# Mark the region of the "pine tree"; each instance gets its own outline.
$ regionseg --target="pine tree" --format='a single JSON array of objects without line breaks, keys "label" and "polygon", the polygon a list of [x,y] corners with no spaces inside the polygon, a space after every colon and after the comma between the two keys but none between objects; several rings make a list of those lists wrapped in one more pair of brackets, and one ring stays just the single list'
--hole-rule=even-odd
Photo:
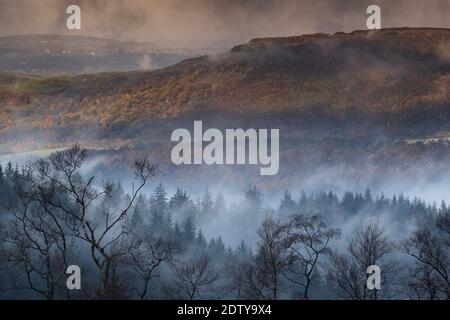
[{"label": "pine tree", "polygon": [[7,198],[7,194],[9,191],[8,189],[7,191],[6,179],[3,170],[3,168],[0,164],[0,202],[3,202],[5,198],[6,200]]},{"label": "pine tree", "polygon": [[180,229],[179,225],[176,221],[174,224],[172,235],[173,233],[173,240],[178,241],[176,242],[181,242],[182,240],[182,233]]},{"label": "pine tree", "polygon": [[136,205],[132,213],[129,224],[129,228],[135,233],[138,233],[144,229],[144,226],[143,213],[140,209],[140,205]]},{"label": "pine tree", "polygon": [[240,244],[236,250],[235,251],[235,255],[239,262],[240,261],[246,261],[250,258],[252,254],[250,249],[247,245],[243,239],[240,243]]},{"label": "pine tree", "polygon": [[171,220],[169,215],[167,198],[167,194],[162,184],[159,184],[153,193],[150,200],[150,204],[151,222],[154,228],[166,227],[170,224]]},{"label": "pine tree", "polygon": [[226,247],[224,242],[221,236],[219,236],[216,241],[216,246],[217,252],[222,254],[225,253]]},{"label": "pine tree", "polygon": [[297,208],[296,203],[293,199],[290,192],[286,190],[284,194],[283,198],[281,201],[279,209],[280,213],[289,215],[294,213],[295,212]]},{"label": "pine tree", "polygon": [[4,173],[6,177],[9,177],[13,175],[14,171],[13,166],[11,162],[8,162],[5,169]]},{"label": "pine tree", "polygon": [[262,194],[257,190],[256,186],[250,185],[249,184],[249,188],[246,190],[245,195],[245,199],[247,210],[258,211],[262,210],[263,203]]},{"label": "pine tree", "polygon": [[357,212],[356,200],[354,194],[351,192],[345,192],[345,193],[342,200],[342,206],[345,212],[347,213],[351,213],[353,214]]},{"label": "pine tree", "polygon": [[299,206],[301,210],[306,211],[308,211],[307,207],[308,203],[308,199],[304,190],[302,190],[301,195],[299,202]]},{"label": "pine tree", "polygon": [[373,198],[371,192],[369,188],[367,188],[365,192],[364,198],[366,202],[371,204],[372,202],[373,204]]},{"label": "pine tree", "polygon": [[163,185],[160,183],[153,193],[150,202],[152,211],[153,210],[157,210],[165,213],[168,210],[167,195]]},{"label": "pine tree", "polygon": [[440,209],[441,213],[441,214],[445,215],[446,214],[448,209],[446,204],[444,200],[442,200]]},{"label": "pine tree", "polygon": [[203,230],[199,230],[197,234],[197,236],[195,240],[197,245],[198,245],[203,248],[205,248],[207,246],[207,242],[202,231]]},{"label": "pine tree", "polygon": [[4,187],[5,181],[5,176],[3,170],[3,168],[0,163],[0,188]]},{"label": "pine tree", "polygon": [[182,235],[183,241],[187,242],[188,243],[193,243],[195,239],[196,235],[196,228],[194,222],[194,220],[192,216],[188,216],[184,221],[183,226],[183,230]]},{"label": "pine tree", "polygon": [[222,192],[219,192],[214,203],[214,206],[213,211],[216,215],[224,212],[225,210],[226,212],[226,204],[224,196]]},{"label": "pine tree", "polygon": [[170,200],[169,205],[170,210],[179,210],[183,208],[189,201],[190,200],[185,191],[184,192],[181,188],[177,188],[176,192],[175,193]]},{"label": "pine tree", "polygon": [[212,238],[209,243],[208,246],[208,251],[212,256],[219,257],[226,253],[225,252],[226,249],[225,244],[222,238],[220,236],[216,239]]},{"label": "pine tree", "polygon": [[211,193],[210,193],[208,187],[201,201],[201,215],[204,217],[211,214],[213,210],[214,204]]}]

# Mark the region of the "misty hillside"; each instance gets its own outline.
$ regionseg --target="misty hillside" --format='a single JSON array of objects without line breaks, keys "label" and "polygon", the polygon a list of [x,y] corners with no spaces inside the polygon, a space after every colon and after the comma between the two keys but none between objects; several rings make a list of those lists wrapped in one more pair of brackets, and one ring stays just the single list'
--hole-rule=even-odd
[{"label": "misty hillside", "polygon": [[6,72],[47,75],[68,73],[72,74],[91,73],[109,71],[150,70],[165,67],[184,59],[189,56],[181,52],[164,52],[151,43],[123,42],[107,39],[79,36],[47,35],[15,35],[17,36],[0,37],[0,72]]},{"label": "misty hillside", "polygon": [[[33,117],[33,125],[39,126],[39,119],[57,113],[62,125],[67,114],[80,116],[80,125],[93,121],[104,126],[120,123],[130,124],[137,121],[176,116],[184,112],[209,109],[228,112],[255,112],[297,110],[324,108],[339,117],[344,116],[353,108],[371,115],[383,113],[401,113],[407,110],[413,111],[422,106],[438,111],[449,100],[450,68],[450,29],[409,29],[405,28],[376,31],[359,31],[348,34],[340,33],[332,35],[319,34],[285,38],[257,39],[236,47],[227,53],[186,60],[176,65],[153,72],[144,72],[86,75],[71,77],[20,79],[4,76],[1,84],[2,126],[6,127],[5,116],[15,128],[19,120],[8,113],[8,106],[13,105],[16,112],[21,110]],[[50,104],[57,104],[57,108],[45,108]],[[75,99],[77,108],[72,108]]]},{"label": "misty hillside", "polygon": [[[280,128],[282,157],[280,179],[291,178],[289,168],[300,167],[310,174],[313,166],[320,164],[336,165],[342,163],[352,168],[345,173],[375,172],[379,166],[393,171],[405,170],[406,164],[414,163],[421,166],[433,159],[445,165],[450,149],[446,144],[409,144],[403,141],[422,138],[450,130],[450,54],[450,29],[418,29],[402,28],[377,31],[359,31],[348,33],[303,35],[297,37],[257,39],[235,47],[223,54],[193,58],[161,70],[49,77],[0,74],[0,154],[14,152],[63,147],[70,143],[79,142],[86,146],[103,149],[150,150],[158,163],[170,163],[170,133],[176,128],[184,127],[191,128],[193,120],[203,120],[208,127],[229,128]],[[236,177],[246,183],[242,171],[236,173]],[[189,180],[189,175],[184,170],[180,176]],[[211,170],[209,177],[221,174]]]}]

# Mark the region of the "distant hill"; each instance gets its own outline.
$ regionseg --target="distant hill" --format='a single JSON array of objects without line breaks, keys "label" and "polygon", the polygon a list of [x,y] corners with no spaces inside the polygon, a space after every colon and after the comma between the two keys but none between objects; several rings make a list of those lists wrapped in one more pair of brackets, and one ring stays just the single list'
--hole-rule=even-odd
[{"label": "distant hill", "polygon": [[[399,28],[376,31],[357,31],[350,33],[318,34],[293,37],[256,39],[233,48],[229,52],[189,59],[161,70],[52,77],[0,75],[0,131],[3,145],[10,143],[19,137],[30,136],[34,139],[45,132],[45,141],[71,141],[85,135],[99,139],[133,139],[155,128],[148,124],[208,117],[223,119],[259,119],[273,125],[288,123],[299,130],[314,126],[315,133],[340,132],[344,135],[368,134],[365,130],[369,128],[397,137],[413,137],[450,129],[450,29]],[[107,42],[102,47],[111,48],[118,44]],[[41,44],[39,51],[47,47]]]},{"label": "distant hill", "polygon": [[13,36],[0,37],[0,72],[8,72],[45,75],[60,74],[76,74],[112,71],[147,70],[165,67],[190,56],[181,52],[163,52],[151,43],[121,42],[113,40],[91,37],[56,35],[17,35]]}]

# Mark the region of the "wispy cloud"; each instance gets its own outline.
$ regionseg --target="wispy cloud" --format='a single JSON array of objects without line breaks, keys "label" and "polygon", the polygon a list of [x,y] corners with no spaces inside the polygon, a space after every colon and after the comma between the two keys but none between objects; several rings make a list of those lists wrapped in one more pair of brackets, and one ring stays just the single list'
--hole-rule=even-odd
[{"label": "wispy cloud", "polygon": [[164,47],[229,47],[256,37],[279,36],[318,32],[348,31],[365,28],[367,5],[375,3],[381,5],[383,17],[383,27],[403,26],[420,27],[450,27],[450,0],[418,0],[413,2],[405,0],[352,0],[348,1],[328,0],[269,0],[265,1],[249,0],[82,0],[75,1],[47,0],[35,1],[25,0],[0,0],[0,29],[2,34],[42,33],[67,33],[65,26],[65,7],[76,2],[82,6],[83,24],[82,34],[127,40],[150,41]]}]

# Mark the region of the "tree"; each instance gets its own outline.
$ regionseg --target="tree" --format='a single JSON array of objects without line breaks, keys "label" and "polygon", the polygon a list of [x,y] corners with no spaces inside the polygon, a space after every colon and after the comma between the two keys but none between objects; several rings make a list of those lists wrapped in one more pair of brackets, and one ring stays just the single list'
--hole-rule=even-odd
[{"label": "tree", "polygon": [[178,187],[176,193],[172,197],[169,202],[169,206],[170,212],[174,216],[175,220],[184,219],[188,216],[192,216],[196,215],[196,209],[194,203],[186,193],[186,192],[179,188]]},{"label": "tree", "polygon": [[167,193],[165,190],[164,186],[160,183],[156,188],[152,195],[150,199],[150,205],[151,223],[153,230],[158,232],[163,233],[168,230],[171,226],[172,222],[169,213],[169,206],[167,197]]},{"label": "tree", "polygon": [[288,225],[287,231],[291,244],[290,248],[293,258],[292,264],[287,269],[284,274],[289,281],[303,288],[303,299],[309,300],[309,293],[313,279],[317,276],[317,268],[320,258],[324,255],[331,253],[329,247],[330,241],[340,235],[340,231],[336,229],[328,228],[321,216],[317,215],[310,216],[300,215],[296,215]]},{"label": "tree", "polygon": [[3,243],[1,253],[6,262],[14,266],[15,273],[19,270],[23,272],[24,277],[24,281],[13,282],[11,288],[16,290],[23,289],[31,290],[47,299],[52,300],[56,298],[58,288],[65,273],[67,265],[67,248],[63,238],[60,235],[57,227],[50,217],[32,200],[20,193],[17,198],[18,202],[8,208],[10,215],[8,222],[3,225],[0,232],[0,238]]},{"label": "tree", "polygon": [[14,173],[14,169],[13,164],[9,161],[7,164],[5,169],[4,172],[5,177],[9,177],[13,175]]},{"label": "tree", "polygon": [[136,289],[138,295],[141,300],[146,299],[149,284],[158,268],[164,263],[169,263],[173,260],[175,256],[181,253],[181,248],[177,243],[171,240],[165,240],[161,238],[156,238],[148,234],[143,236],[135,237],[131,238],[127,258],[127,263],[133,268],[141,282],[141,288]]},{"label": "tree", "polygon": [[249,185],[249,186],[245,193],[245,206],[247,210],[258,211],[262,210],[263,203],[262,194],[257,190],[256,186]]},{"label": "tree", "polygon": [[244,241],[241,241],[240,245],[233,253],[230,260],[226,261],[224,270],[227,276],[228,282],[227,288],[231,293],[232,298],[238,300],[247,298],[250,299],[255,298],[259,298],[258,294],[255,295],[250,292],[249,285],[247,281],[246,274],[247,269],[251,267],[251,263],[253,256],[250,250],[247,246]]},{"label": "tree", "polygon": [[213,202],[211,193],[210,193],[208,188],[207,188],[205,193],[202,198],[201,203],[201,209],[200,213],[202,217],[207,217],[207,216],[212,214],[214,206],[214,202]]},{"label": "tree", "polygon": [[407,291],[410,298],[420,300],[436,300],[442,298],[442,292],[440,288],[440,280],[438,274],[429,265],[423,264],[422,265],[418,265],[414,268],[412,268],[410,272],[407,276],[408,277],[406,283],[405,287]]},{"label": "tree", "polygon": [[210,290],[212,285],[219,279],[219,275],[214,265],[206,254],[202,254],[199,258],[191,258],[184,262],[173,263],[172,267],[174,274],[174,287],[171,291],[171,294],[182,298],[192,300],[203,297]]},{"label": "tree", "polygon": [[207,246],[207,242],[205,237],[202,231],[200,230],[199,230],[196,237],[195,241],[197,245],[198,246],[202,248],[202,249],[206,249]]},{"label": "tree", "polygon": [[327,278],[334,286],[348,298],[355,300],[379,299],[378,290],[369,291],[367,287],[367,269],[369,266],[376,265],[380,267],[384,280],[382,283],[386,283],[386,279],[395,271],[395,265],[390,259],[390,255],[393,250],[393,244],[385,234],[380,226],[375,223],[369,223],[357,228],[352,238],[348,241],[347,251],[345,254],[333,253],[331,259],[327,272]]},{"label": "tree", "polygon": [[13,279],[12,289],[25,289],[33,291],[48,299],[55,299],[58,294],[57,289],[60,289],[61,280],[65,273],[70,257],[70,249],[74,248],[74,244],[69,243],[66,233],[67,229],[64,223],[64,217],[65,213],[57,208],[51,208],[46,198],[59,196],[49,184],[36,177],[35,168],[30,166],[24,167],[20,173],[18,169],[13,171],[10,163],[9,170],[8,197],[2,201],[2,208],[10,214],[3,221],[0,231],[0,238],[3,242],[2,254],[7,262],[14,266],[14,271],[19,270],[23,271],[25,281]]},{"label": "tree", "polygon": [[286,226],[283,225],[269,217],[265,219],[257,233],[260,239],[255,257],[256,271],[262,286],[259,287],[266,287],[270,292],[270,298],[275,300],[279,298],[280,294],[281,279],[283,274],[292,260],[290,249],[291,241],[286,235]]},{"label": "tree", "polygon": [[3,168],[0,163],[0,188],[2,188],[2,190],[5,186],[5,177],[4,173]]},{"label": "tree", "polygon": [[439,299],[450,299],[450,270],[449,241],[450,231],[449,233],[450,215],[443,215],[437,219],[437,234],[433,234],[429,229],[423,229],[415,232],[407,239],[401,243],[402,251],[414,258],[416,264],[414,267],[408,287],[416,298]]},{"label": "tree", "polygon": [[169,202],[169,206],[170,210],[179,210],[184,207],[189,200],[190,200],[185,191],[184,192],[181,188],[177,188],[176,192],[175,193],[172,197]]},{"label": "tree", "polygon": [[225,244],[222,238],[220,236],[216,239],[212,238],[209,243],[208,246],[207,251],[211,257],[216,258],[223,258],[226,252]]},{"label": "tree", "polygon": [[[52,154],[48,160],[41,159],[36,162],[36,179],[52,187],[54,191],[51,196],[45,195],[45,201],[47,206],[63,211],[66,215],[65,222],[68,226],[72,236],[85,242],[90,246],[90,252],[92,260],[100,273],[99,295],[103,298],[108,296],[108,288],[112,279],[112,268],[116,258],[125,255],[126,251],[121,245],[120,241],[125,233],[122,225],[139,194],[149,179],[155,175],[156,169],[146,160],[135,160],[133,169],[135,178],[138,182],[137,187],[133,185],[130,197],[123,207],[119,208],[111,207],[101,213],[101,222],[95,208],[100,201],[108,198],[117,190],[117,186],[110,182],[104,183],[102,188],[96,188],[94,176],[86,179],[81,175],[80,170],[87,157],[87,150],[82,148],[78,145],[74,145],[70,149]],[[60,195],[64,195],[64,202]]]},{"label": "tree", "polygon": [[148,227],[144,220],[145,214],[148,210],[147,206],[146,205],[146,199],[144,195],[140,194],[137,199],[133,208],[133,209],[132,213],[128,222],[128,226],[127,227],[135,233],[142,233],[147,231]]},{"label": "tree", "polygon": [[184,221],[183,223],[182,240],[185,244],[189,245],[193,243],[195,239],[196,235],[196,229],[193,217],[192,216],[188,216]]},{"label": "tree", "polygon": [[366,202],[366,203],[371,204],[373,203],[373,198],[371,192],[369,188],[368,187],[365,191],[364,198]]},{"label": "tree", "polygon": [[217,215],[224,212],[226,209],[226,204],[224,196],[222,192],[219,192],[219,193],[216,198],[214,203],[213,212]]},{"label": "tree", "polygon": [[450,214],[445,211],[438,217],[436,224],[436,225],[438,229],[439,235],[448,247],[450,246]]},{"label": "tree", "polygon": [[280,213],[288,216],[294,213],[297,209],[297,205],[295,201],[293,200],[292,196],[289,191],[286,190],[280,204],[279,209]]}]

